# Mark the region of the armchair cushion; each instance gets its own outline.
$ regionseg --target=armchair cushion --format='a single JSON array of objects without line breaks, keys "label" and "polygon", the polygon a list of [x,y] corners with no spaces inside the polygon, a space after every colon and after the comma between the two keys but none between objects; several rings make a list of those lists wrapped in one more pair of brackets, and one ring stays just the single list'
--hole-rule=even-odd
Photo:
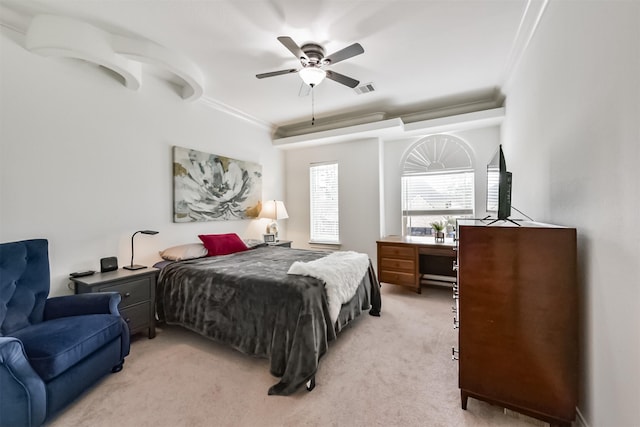
[{"label": "armchair cushion", "polygon": [[45,382],[56,377],[108,343],[121,336],[123,329],[120,316],[112,314],[93,314],[88,315],[65,317],[51,320],[30,326],[17,331],[12,336],[22,341],[27,356],[33,368]]}]

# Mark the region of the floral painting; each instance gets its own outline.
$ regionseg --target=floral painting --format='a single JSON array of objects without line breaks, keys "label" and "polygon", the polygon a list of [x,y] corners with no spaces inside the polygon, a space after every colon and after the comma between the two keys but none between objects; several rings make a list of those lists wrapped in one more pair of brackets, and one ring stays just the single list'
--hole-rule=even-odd
[{"label": "floral painting", "polygon": [[174,222],[189,222],[256,218],[261,210],[262,172],[259,164],[206,153],[195,150],[174,146],[173,151],[174,207]]}]

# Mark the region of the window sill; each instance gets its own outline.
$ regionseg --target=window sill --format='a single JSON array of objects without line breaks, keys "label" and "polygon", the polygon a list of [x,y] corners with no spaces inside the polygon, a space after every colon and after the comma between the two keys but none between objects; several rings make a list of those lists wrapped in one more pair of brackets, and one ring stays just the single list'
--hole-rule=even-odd
[{"label": "window sill", "polygon": [[341,242],[334,242],[314,241],[310,241],[307,243],[313,247],[319,248],[324,247],[326,248],[337,249],[341,246]]}]

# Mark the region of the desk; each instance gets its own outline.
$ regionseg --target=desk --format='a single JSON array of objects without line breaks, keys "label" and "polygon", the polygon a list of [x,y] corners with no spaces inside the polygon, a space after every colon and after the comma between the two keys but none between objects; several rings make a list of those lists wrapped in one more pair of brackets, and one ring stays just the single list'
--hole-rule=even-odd
[{"label": "desk", "polygon": [[377,261],[379,281],[387,283],[413,288],[417,293],[421,293],[421,279],[423,275],[443,276],[455,278],[456,274],[453,270],[453,265],[456,259],[455,249],[456,245],[454,241],[448,240],[443,243],[436,243],[434,237],[400,236],[387,236],[377,241]]}]

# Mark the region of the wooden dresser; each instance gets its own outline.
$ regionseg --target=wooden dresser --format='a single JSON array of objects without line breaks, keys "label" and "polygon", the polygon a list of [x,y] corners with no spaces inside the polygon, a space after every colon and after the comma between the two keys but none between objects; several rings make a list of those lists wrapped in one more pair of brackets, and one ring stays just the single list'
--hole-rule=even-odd
[{"label": "wooden dresser", "polygon": [[524,222],[519,227],[509,223],[494,224],[490,226],[476,222],[461,221],[458,225],[458,313],[459,348],[457,352],[459,360],[459,385],[461,392],[461,407],[466,410],[468,397],[472,397],[505,407],[559,426],[569,426],[574,419],[577,400],[577,338],[576,229]]},{"label": "wooden dresser", "polygon": [[455,260],[455,243],[451,241],[436,243],[434,237],[394,236],[387,236],[377,241],[377,255],[378,277],[381,282],[413,288],[417,293],[421,293],[421,278],[423,274],[428,274],[446,276],[455,276],[452,267]]}]

